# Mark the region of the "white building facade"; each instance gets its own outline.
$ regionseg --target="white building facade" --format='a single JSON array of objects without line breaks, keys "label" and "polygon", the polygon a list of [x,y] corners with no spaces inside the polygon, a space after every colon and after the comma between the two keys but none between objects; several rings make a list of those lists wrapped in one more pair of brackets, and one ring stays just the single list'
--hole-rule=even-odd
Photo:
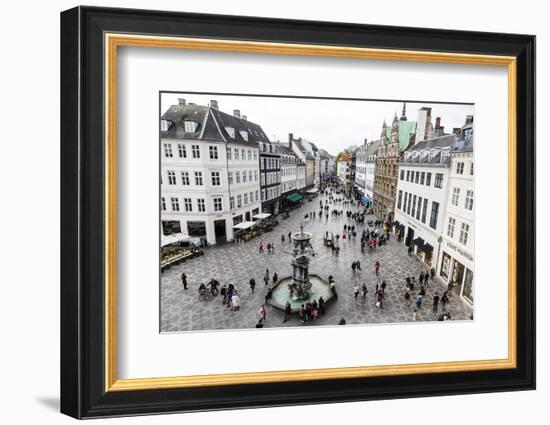
[{"label": "white building facade", "polygon": [[187,105],[184,99],[180,99],[178,105],[171,106],[163,115],[161,121],[161,144],[160,148],[161,162],[161,227],[164,234],[179,233],[199,238],[211,245],[233,240],[233,226],[239,222],[252,220],[252,216],[261,212],[258,140],[266,136],[258,125],[224,113],[218,110],[216,101],[212,101],[210,106]]},{"label": "white building facade", "polygon": [[449,186],[447,205],[445,213],[440,257],[437,270],[438,274],[444,281],[453,283],[453,289],[464,299],[470,303],[474,301],[474,230],[475,223],[474,216],[474,169],[473,146],[473,117],[468,116],[465,125],[461,130],[457,142],[453,147],[451,155]]},{"label": "white building facade", "polygon": [[399,161],[397,192],[397,197],[395,209],[395,220],[399,223],[396,228],[399,240],[412,250],[428,267],[435,269],[437,264],[437,254],[444,225],[444,217],[447,201],[449,178],[450,156],[451,149],[456,139],[453,134],[418,142],[404,151]]},{"label": "white building facade", "polygon": [[367,143],[365,139],[365,144],[357,148],[354,154],[356,158],[355,173],[354,185],[355,189],[362,199],[365,195],[366,173],[366,161]]},{"label": "white building facade", "polygon": [[341,184],[345,184],[350,182],[350,171],[351,159],[349,155],[343,155],[337,162],[337,176]]},{"label": "white building facade", "polygon": [[365,155],[365,182],[364,201],[367,205],[371,206],[373,204],[374,192],[374,183],[376,168],[376,162],[377,152],[380,145],[380,141],[378,140],[368,144],[367,149]]}]

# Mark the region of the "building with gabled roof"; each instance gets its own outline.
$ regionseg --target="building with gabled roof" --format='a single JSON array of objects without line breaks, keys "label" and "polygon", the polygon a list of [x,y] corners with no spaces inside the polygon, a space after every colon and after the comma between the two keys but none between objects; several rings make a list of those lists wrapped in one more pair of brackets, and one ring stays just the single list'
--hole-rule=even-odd
[{"label": "building with gabled roof", "polygon": [[160,123],[161,175],[161,226],[164,234],[179,233],[200,238],[209,245],[234,240],[234,226],[244,221],[252,221],[253,216],[262,212],[260,189],[259,143],[270,143],[261,126],[242,117],[238,110],[232,115],[219,111],[217,101],[212,100],[208,106],[185,103],[185,99],[179,99],[178,104],[170,106],[162,115]]}]

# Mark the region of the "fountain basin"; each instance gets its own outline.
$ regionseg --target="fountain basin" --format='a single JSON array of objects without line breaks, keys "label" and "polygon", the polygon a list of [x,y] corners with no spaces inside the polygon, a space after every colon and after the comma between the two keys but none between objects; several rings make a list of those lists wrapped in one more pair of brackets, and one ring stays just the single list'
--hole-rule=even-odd
[{"label": "fountain basin", "polygon": [[274,308],[284,312],[287,301],[290,301],[292,313],[297,313],[300,309],[302,304],[305,304],[309,301],[317,300],[318,301],[321,296],[325,299],[325,307],[335,299],[330,289],[329,283],[316,274],[309,274],[309,281],[312,285],[309,291],[309,298],[306,299],[296,298],[290,294],[289,285],[293,285],[293,279],[291,276],[280,279],[272,288],[273,294],[269,304]]}]

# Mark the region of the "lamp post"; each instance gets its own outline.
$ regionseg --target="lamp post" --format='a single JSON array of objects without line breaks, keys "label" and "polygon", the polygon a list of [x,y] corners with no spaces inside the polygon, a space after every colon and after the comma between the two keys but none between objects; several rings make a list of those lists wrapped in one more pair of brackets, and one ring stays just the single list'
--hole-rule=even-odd
[{"label": "lamp post", "polygon": [[440,248],[442,240],[442,236],[440,235],[437,240],[438,242],[438,247],[437,258],[435,266],[436,270],[437,270],[438,264],[439,262]]}]

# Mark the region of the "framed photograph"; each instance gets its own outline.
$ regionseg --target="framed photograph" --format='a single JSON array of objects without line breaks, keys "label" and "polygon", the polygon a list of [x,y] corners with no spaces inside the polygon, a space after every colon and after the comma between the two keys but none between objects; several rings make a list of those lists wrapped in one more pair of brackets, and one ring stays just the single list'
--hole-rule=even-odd
[{"label": "framed photograph", "polygon": [[82,418],[535,389],[535,36],[88,7],[78,7],[61,13],[61,165],[62,218],[61,345],[61,412]]}]

